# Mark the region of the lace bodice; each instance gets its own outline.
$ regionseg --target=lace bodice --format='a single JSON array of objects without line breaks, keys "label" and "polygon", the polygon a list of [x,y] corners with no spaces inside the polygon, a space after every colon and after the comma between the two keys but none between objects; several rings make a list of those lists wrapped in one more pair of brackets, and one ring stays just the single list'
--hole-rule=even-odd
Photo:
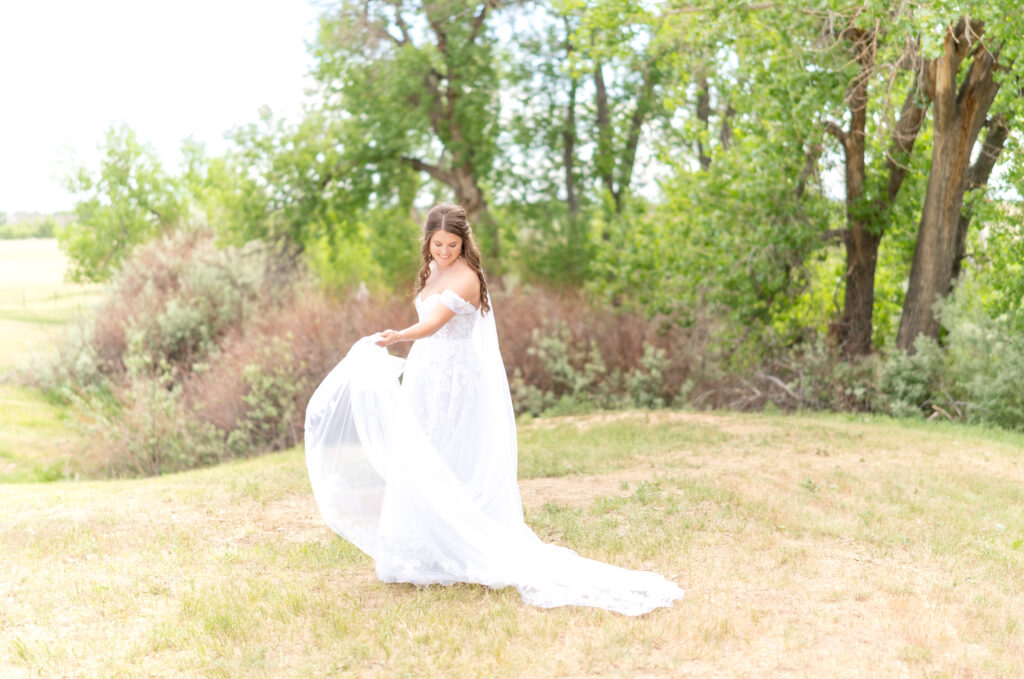
[{"label": "lace bodice", "polygon": [[456,314],[453,318],[435,332],[431,337],[437,339],[446,339],[465,340],[471,338],[476,319],[474,315],[479,311],[471,303],[463,299],[456,292],[446,289],[442,292],[433,294],[423,298],[418,294],[415,301],[416,311],[421,321],[433,311],[437,304],[442,303]]},{"label": "lace bodice", "polygon": [[472,477],[473,459],[466,452],[473,449],[458,439],[465,438],[467,418],[478,419],[482,416],[476,411],[480,378],[479,361],[472,343],[472,336],[478,313],[474,306],[447,288],[443,292],[416,299],[417,312],[421,321],[435,310],[438,304],[444,304],[456,314],[432,335],[415,342],[406,365],[403,390],[418,420],[436,449],[461,479],[467,480]]}]

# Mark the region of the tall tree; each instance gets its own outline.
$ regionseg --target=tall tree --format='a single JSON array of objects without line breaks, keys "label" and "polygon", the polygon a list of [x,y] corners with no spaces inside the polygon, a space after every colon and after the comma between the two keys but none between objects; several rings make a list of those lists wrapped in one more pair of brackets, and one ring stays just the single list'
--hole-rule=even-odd
[{"label": "tall tree", "polygon": [[499,240],[494,221],[488,216],[487,185],[496,169],[500,77],[496,40],[489,23],[498,5],[497,0],[435,0],[418,4],[405,0],[344,0],[339,8],[324,15],[314,53],[318,60],[314,73],[320,84],[327,109],[344,121],[343,154],[346,162],[338,171],[363,173],[370,185],[366,197],[374,205],[393,205],[409,171],[423,174],[448,189],[481,228],[492,258],[498,255]]},{"label": "tall tree", "polygon": [[[927,94],[934,102],[933,151],[927,191],[922,211],[907,294],[903,309],[897,343],[902,350],[912,351],[918,335],[938,338],[940,326],[934,310],[934,303],[949,291],[961,245],[965,238],[959,235],[964,197],[971,183],[970,162],[973,149],[1001,86],[996,74],[999,64],[999,48],[990,50],[983,39],[985,24],[979,19],[962,17],[946,29],[940,54],[928,62],[923,79]],[[991,141],[988,153],[995,153],[1003,146]]]},{"label": "tall tree", "polygon": [[665,85],[671,81],[670,59],[679,47],[679,36],[667,27],[662,14],[630,0],[598,0],[587,7],[579,32],[581,42],[575,65],[580,71],[588,74],[592,85],[592,112],[594,146],[592,158],[593,172],[603,194],[610,199],[615,215],[623,213],[626,198],[633,189],[642,140],[655,121],[667,118],[669,110],[665,105]]},{"label": "tall tree", "polygon": [[[826,119],[825,128],[840,144],[844,158],[845,182],[846,228],[840,235],[845,250],[844,299],[840,318],[833,328],[843,354],[849,357],[870,353],[872,345],[875,281],[879,246],[891,220],[891,211],[904,181],[910,156],[924,120],[927,108],[914,73],[905,86],[907,90],[903,105],[891,129],[891,138],[883,166],[869,174],[868,153],[872,139],[868,130],[872,90],[880,86],[892,86],[895,82],[878,74],[901,68],[913,71],[916,53],[915,43],[907,41],[895,64],[878,64],[879,42],[890,39],[880,22],[865,29],[856,25],[856,15],[838,33],[838,40],[848,43],[856,70],[850,81],[845,101],[849,123],[845,130],[836,122]],[[880,111],[880,117],[885,121],[888,112]]]}]

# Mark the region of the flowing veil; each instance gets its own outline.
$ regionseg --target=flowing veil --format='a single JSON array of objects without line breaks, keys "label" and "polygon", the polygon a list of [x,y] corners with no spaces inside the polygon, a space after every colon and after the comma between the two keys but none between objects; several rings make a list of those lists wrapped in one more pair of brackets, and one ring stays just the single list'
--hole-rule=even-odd
[{"label": "flowing veil", "polygon": [[494,587],[516,586],[525,602],[539,606],[588,605],[637,616],[682,597],[682,590],[659,574],[627,570],[581,557],[570,550],[541,542],[524,522],[516,475],[517,453],[514,415],[492,310],[476,320],[472,344],[480,362],[486,450],[479,451],[480,462],[469,482],[460,481],[438,454],[402,394],[399,378],[405,362],[375,345],[378,335],[360,338],[313,394],[306,411],[305,440],[307,466],[315,499],[328,526],[374,559],[378,576],[383,581],[422,584],[472,582]]}]

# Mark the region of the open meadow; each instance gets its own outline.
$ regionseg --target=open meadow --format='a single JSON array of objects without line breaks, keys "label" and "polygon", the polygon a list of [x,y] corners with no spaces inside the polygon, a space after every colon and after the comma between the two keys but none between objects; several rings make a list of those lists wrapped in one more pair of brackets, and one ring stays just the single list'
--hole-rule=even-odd
[{"label": "open meadow", "polygon": [[[0,378],[18,365],[52,353],[55,341],[69,321],[101,299],[102,286],[67,283],[64,279],[66,260],[55,239],[0,240]],[[40,399],[38,394],[0,379],[0,478],[0,482],[53,479],[63,475],[70,450],[66,423],[61,412]]]},{"label": "open meadow", "polygon": [[[637,618],[583,608],[539,609],[522,605],[516,592],[468,585],[420,588],[379,583],[370,560],[328,530],[317,514],[299,448],[197,471],[140,480],[30,481],[58,461],[68,415],[32,390],[3,384],[0,499],[0,677],[591,677],[1024,677],[1024,436],[976,427],[847,415],[636,411],[525,420],[520,423],[520,481],[527,521],[543,539],[618,565],[661,572],[687,590],[682,602]],[[4,259],[0,295],[5,362],[41,347],[95,289],[61,288],[38,294],[26,284],[20,303]],[[26,275],[38,270],[15,256]]]}]

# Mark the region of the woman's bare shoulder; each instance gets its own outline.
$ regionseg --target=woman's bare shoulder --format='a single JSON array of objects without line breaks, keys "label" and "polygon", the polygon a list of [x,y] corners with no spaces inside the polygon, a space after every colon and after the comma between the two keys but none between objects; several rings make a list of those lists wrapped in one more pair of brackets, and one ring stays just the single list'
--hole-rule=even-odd
[{"label": "woman's bare shoulder", "polygon": [[452,270],[449,278],[446,287],[450,289],[464,299],[469,301],[475,305],[479,305],[480,293],[480,284],[478,276],[471,266],[462,262],[457,269]]}]

